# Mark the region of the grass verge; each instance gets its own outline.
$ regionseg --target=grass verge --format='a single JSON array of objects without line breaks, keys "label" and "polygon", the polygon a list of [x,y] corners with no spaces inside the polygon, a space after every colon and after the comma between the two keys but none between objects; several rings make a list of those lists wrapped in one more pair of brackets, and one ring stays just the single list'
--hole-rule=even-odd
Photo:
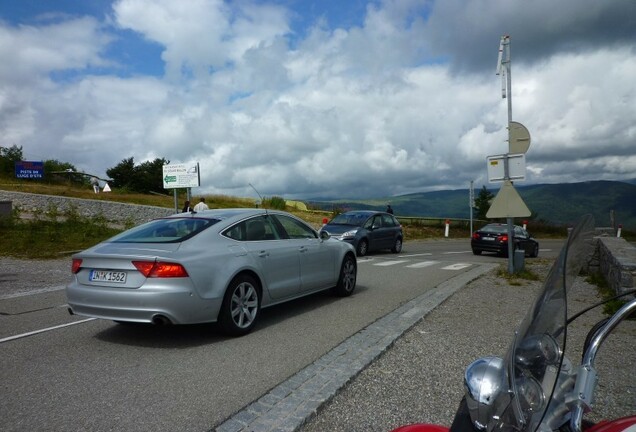
[{"label": "grass verge", "polygon": [[57,258],[87,248],[120,232],[121,229],[110,227],[105,220],[98,218],[91,219],[68,215],[64,217],[49,217],[45,219],[24,220],[14,216],[0,218],[0,256],[8,256],[25,259],[48,259]]},{"label": "grass verge", "polygon": [[[616,296],[616,292],[610,287],[606,280],[600,272],[596,272],[588,275],[585,281],[596,286],[603,300],[607,300]],[[612,315],[628,302],[622,299],[612,299],[603,305],[603,313],[609,316]],[[628,319],[636,319],[636,313],[632,313]]]}]

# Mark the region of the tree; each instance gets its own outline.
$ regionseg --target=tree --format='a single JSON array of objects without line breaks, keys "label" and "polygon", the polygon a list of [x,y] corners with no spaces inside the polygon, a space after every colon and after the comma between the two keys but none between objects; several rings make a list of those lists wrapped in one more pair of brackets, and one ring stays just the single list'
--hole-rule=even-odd
[{"label": "tree", "polygon": [[163,193],[168,193],[163,187],[163,166],[169,164],[169,161],[164,158],[156,158],[156,160],[144,162],[137,167],[136,166],[137,177],[136,179],[139,185],[140,192],[147,193],[153,191],[159,191]]},{"label": "tree", "polygon": [[477,216],[476,214],[477,219],[487,220],[486,215],[490,207],[492,199],[496,196],[485,188],[487,187],[484,185],[475,199],[475,207],[477,211]]},{"label": "tree", "polygon": [[134,161],[134,157],[129,157],[131,158],[122,160],[119,164],[112,168],[106,170],[106,173],[109,178],[113,179],[112,186],[121,189],[125,189],[129,188],[129,184],[134,184],[135,170]]},{"label": "tree", "polygon": [[[70,170],[73,172],[78,172],[74,165],[66,162],[61,162],[57,160],[51,159],[43,162],[43,181],[50,182],[57,178],[58,179],[63,176],[62,172],[65,172]],[[68,176],[68,179],[73,182],[84,183],[84,179],[83,176]]]},{"label": "tree", "polygon": [[169,161],[164,158],[157,158],[152,161],[147,161],[135,166],[133,157],[123,160],[116,166],[107,170],[106,172],[109,178],[113,179],[113,186],[122,189],[126,189],[133,192],[146,193],[153,191],[160,191],[163,193],[168,193],[163,187],[163,165],[169,164]]},{"label": "tree", "polygon": [[23,159],[23,151],[22,146],[18,147],[15,143],[12,147],[0,147],[0,175],[13,176],[15,172],[15,162],[22,161]]}]

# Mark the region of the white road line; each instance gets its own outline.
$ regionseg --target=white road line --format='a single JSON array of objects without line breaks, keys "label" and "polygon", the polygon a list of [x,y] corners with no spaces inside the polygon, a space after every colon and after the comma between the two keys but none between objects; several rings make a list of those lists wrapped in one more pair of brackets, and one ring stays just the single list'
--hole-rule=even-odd
[{"label": "white road line", "polygon": [[50,286],[52,287],[47,287],[28,291],[10,294],[1,295],[0,300],[2,300],[20,297],[39,294],[49,292],[57,291],[65,289],[65,286]]},{"label": "white road line", "polygon": [[424,261],[420,262],[408,265],[405,267],[412,268],[422,268],[434,265],[435,264],[439,263],[439,261]]},{"label": "white road line", "polygon": [[91,321],[96,320],[96,318],[90,318],[82,320],[56,326],[50,327],[21,334],[0,339],[0,343],[2,343],[22,338],[53,330],[66,327]]},{"label": "white road line", "polygon": [[458,270],[469,267],[473,264],[463,263],[458,263],[443,267],[441,268],[444,270]]},{"label": "white road line", "polygon": [[390,261],[388,261],[380,262],[373,265],[377,266],[390,266],[403,263],[405,262],[409,262],[406,260],[394,260]]},{"label": "white road line", "polygon": [[434,254],[430,253],[420,253],[418,254],[400,255],[399,254],[398,258],[405,258],[423,256],[430,256]]},{"label": "white road line", "polygon": [[470,250],[466,251],[450,251],[441,253],[444,255],[459,254],[473,253],[472,252],[471,250]]}]

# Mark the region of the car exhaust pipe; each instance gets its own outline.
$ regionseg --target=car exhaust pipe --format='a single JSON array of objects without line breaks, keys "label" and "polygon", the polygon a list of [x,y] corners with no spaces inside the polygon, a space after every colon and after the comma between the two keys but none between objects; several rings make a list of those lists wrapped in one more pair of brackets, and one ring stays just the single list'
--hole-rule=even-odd
[{"label": "car exhaust pipe", "polygon": [[159,326],[171,325],[172,323],[169,318],[163,315],[158,314],[153,316],[152,321],[153,324]]}]

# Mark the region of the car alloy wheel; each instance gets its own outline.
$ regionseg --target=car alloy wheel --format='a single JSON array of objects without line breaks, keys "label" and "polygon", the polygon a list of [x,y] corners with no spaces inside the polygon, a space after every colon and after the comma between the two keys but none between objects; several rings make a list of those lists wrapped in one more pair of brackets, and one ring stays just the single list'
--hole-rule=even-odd
[{"label": "car alloy wheel", "polygon": [[235,336],[239,336],[249,333],[256,323],[260,308],[260,297],[257,283],[252,277],[245,275],[239,275],[232,281],[225,296],[220,313],[219,321],[226,333]]},{"label": "car alloy wheel", "polygon": [[539,251],[539,245],[535,243],[531,257],[535,258],[538,257]]},{"label": "car alloy wheel", "polygon": [[351,295],[355,289],[357,273],[357,266],[355,258],[351,255],[346,255],[342,263],[339,279],[335,288],[334,291],[336,295],[343,297]]},{"label": "car alloy wheel", "polygon": [[360,241],[358,245],[357,255],[361,257],[363,257],[367,254],[368,250],[368,241],[365,239],[364,239]]},{"label": "car alloy wheel", "polygon": [[392,251],[394,253],[400,253],[402,249],[402,239],[398,237],[395,241]]}]

